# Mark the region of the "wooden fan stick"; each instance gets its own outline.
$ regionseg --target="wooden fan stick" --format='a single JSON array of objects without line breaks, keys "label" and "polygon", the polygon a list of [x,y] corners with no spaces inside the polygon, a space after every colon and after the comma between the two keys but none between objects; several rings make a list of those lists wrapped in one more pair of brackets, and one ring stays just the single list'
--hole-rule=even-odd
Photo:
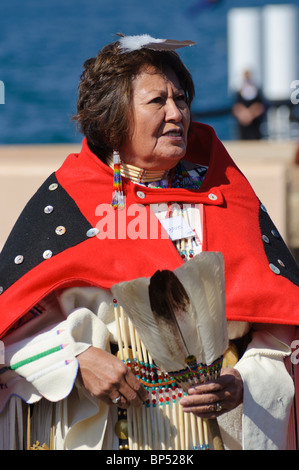
[{"label": "wooden fan stick", "polygon": [[198,435],[198,441],[200,449],[204,449],[207,444],[208,446],[208,441],[205,441],[204,437],[203,424],[203,420],[200,418],[197,419]]},{"label": "wooden fan stick", "polygon": [[216,418],[208,420],[208,424],[212,439],[213,444],[213,448],[216,450],[224,450],[224,446],[219,426],[218,422]]},{"label": "wooden fan stick", "polygon": [[[143,446],[142,425],[141,412],[140,408],[129,407],[130,412],[132,413],[133,421],[135,429],[134,437],[135,447],[139,450],[143,450]],[[124,317],[124,322],[125,326],[129,328],[129,338],[126,339],[127,349],[128,347],[127,354],[127,361],[131,366],[131,370],[136,374],[135,367],[135,360],[137,360],[136,354],[135,343],[135,339],[131,328],[127,317]],[[131,344],[132,352],[130,357],[129,343]],[[125,334],[128,332],[126,327]],[[122,314],[124,315],[124,311]]]},{"label": "wooden fan stick", "polygon": [[192,413],[191,412],[190,417],[191,429],[192,443],[198,443],[198,435],[197,431],[196,418],[194,414]]},{"label": "wooden fan stick", "polygon": [[[136,343],[136,336],[134,327],[130,319],[126,318],[129,330],[129,335],[132,352],[132,361],[131,367],[133,372],[139,377],[139,372],[138,361],[137,356],[138,358]],[[138,444],[138,450],[144,450],[145,446],[144,437],[144,425],[143,406],[142,409],[135,410],[136,414],[136,420],[138,424],[138,434],[137,432],[138,438],[137,437]]]},{"label": "wooden fan stick", "polygon": [[[143,446],[145,450],[149,450],[148,429],[148,419],[147,415],[146,408],[147,407],[143,406],[141,411],[142,413],[142,419],[143,441]],[[139,335],[138,335],[134,326],[131,327],[133,327],[134,335],[136,346],[136,353],[139,363],[139,364],[144,363],[143,350],[142,352],[141,341]]]},{"label": "wooden fan stick", "polygon": [[204,441],[207,442],[209,441],[208,424],[207,420],[203,419],[205,420],[202,420],[203,427],[204,437]]},{"label": "wooden fan stick", "polygon": [[[153,448],[153,438],[152,433],[151,418],[151,414],[150,405],[148,401],[145,406],[146,427],[146,445],[147,449],[152,450]],[[142,364],[144,372],[145,375],[146,373],[146,365],[148,362],[147,353],[146,355],[146,350],[143,344],[140,339],[140,345],[142,353]]]},{"label": "wooden fan stick", "polygon": [[180,446],[182,450],[187,448],[185,445],[185,441],[184,422],[184,413],[181,405],[178,405],[178,430],[180,438]]},{"label": "wooden fan stick", "polygon": [[[116,301],[114,301],[114,312],[116,328],[116,332],[118,344],[118,349],[120,358],[125,364],[127,360],[129,352],[128,351],[128,344],[126,336],[126,329],[124,323],[124,315],[122,309],[118,305]],[[127,411],[128,435],[128,442],[130,450],[136,448],[136,439],[135,435],[136,431],[136,422],[133,412],[132,407],[129,407]]]},{"label": "wooden fan stick", "polygon": [[119,307],[120,313],[121,327],[123,340],[124,346],[124,353],[125,359],[127,362],[130,358],[129,351],[129,347],[127,333],[126,323],[125,318],[124,311],[122,307]]},{"label": "wooden fan stick", "polygon": [[[148,450],[154,449],[158,449],[159,440],[158,437],[158,428],[157,417],[155,413],[150,413],[156,410],[151,408],[150,401],[140,409],[137,410],[137,412],[141,413],[141,418],[139,422],[140,432],[142,428],[142,437],[139,442],[142,442],[145,449]],[[132,349],[135,348],[135,353],[137,357],[137,351],[139,351],[138,356],[142,364],[145,369],[145,374],[147,374],[147,380],[150,381],[151,380],[150,373],[146,369],[149,364],[150,370],[153,365],[153,361],[151,357],[145,347],[136,331],[130,319],[128,319],[129,325],[129,329],[131,333],[132,343]]]},{"label": "wooden fan stick", "polygon": [[[156,450],[160,450],[161,442],[161,434],[163,434],[163,429],[161,429],[161,424],[163,424],[164,423],[160,421],[160,429],[159,430],[158,417],[158,412],[159,408],[157,408],[157,403],[154,395],[151,392],[151,406],[154,425],[153,433],[154,439],[154,449]],[[154,362],[149,352],[147,351],[148,360],[149,366],[149,379],[152,383],[153,382],[153,378]]]},{"label": "wooden fan stick", "polygon": [[[125,314],[122,308],[120,308],[123,327],[124,340],[125,348],[125,354],[127,363],[130,364],[132,372],[136,374],[135,367],[135,362],[137,360],[135,334],[133,326]],[[136,450],[142,450],[143,446],[142,423],[141,410],[134,407],[129,407],[129,413],[128,420],[132,417],[134,431],[133,435],[134,439],[134,445],[133,445]],[[131,349],[130,351],[129,345],[131,345]]]},{"label": "wooden fan stick", "polygon": [[120,326],[120,315],[118,305],[115,299],[114,302],[114,314],[116,329],[116,336],[117,338],[119,355],[121,360],[124,361],[123,346],[121,331]]}]

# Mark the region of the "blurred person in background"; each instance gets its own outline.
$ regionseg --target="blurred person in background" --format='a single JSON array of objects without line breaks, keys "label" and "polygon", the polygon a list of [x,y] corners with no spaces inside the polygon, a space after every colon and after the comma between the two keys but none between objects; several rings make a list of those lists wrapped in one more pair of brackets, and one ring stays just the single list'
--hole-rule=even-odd
[{"label": "blurred person in background", "polygon": [[259,89],[254,83],[251,77],[251,73],[248,70],[244,72],[243,82],[241,87],[237,94],[234,106],[233,105],[232,111],[238,123],[238,135],[240,140],[258,140],[262,137],[260,128],[265,109]]}]

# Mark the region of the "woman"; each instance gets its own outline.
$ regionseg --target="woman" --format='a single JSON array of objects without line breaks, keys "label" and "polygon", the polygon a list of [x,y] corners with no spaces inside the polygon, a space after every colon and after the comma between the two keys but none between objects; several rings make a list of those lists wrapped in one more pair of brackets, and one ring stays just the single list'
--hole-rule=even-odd
[{"label": "woman", "polygon": [[[219,378],[210,383],[194,386],[180,402],[185,414],[206,418],[218,417],[223,426],[227,448],[286,448],[286,434],[293,397],[293,383],[284,366],[284,358],[288,356],[298,320],[298,269],[262,205],[209,126],[190,122],[190,108],[194,93],[192,78],[173,49],[191,44],[187,42],[156,40],[147,36],[123,38],[103,48],[96,57],[86,62],[79,89],[77,120],[85,137],[80,154],[70,155],[60,169],[47,180],[25,209],[2,252],[0,265],[2,336],[6,350],[6,365],[1,372],[1,393],[2,423],[10,422],[12,414],[17,413],[19,430],[23,416],[18,396],[28,403],[35,403],[32,421],[37,430],[36,439],[46,441],[38,424],[39,415],[53,419],[56,449],[116,449],[118,444],[112,424],[118,411],[140,407],[149,394],[132,372],[109,348],[116,337],[111,287],[119,282],[151,276],[158,270],[174,270],[201,251],[222,252],[225,260],[227,308],[230,339],[237,340],[242,355],[249,341],[249,347],[236,366],[224,368]],[[162,223],[178,203],[187,207],[188,225],[193,234],[186,248],[184,240],[171,240],[166,227],[158,237],[152,233],[156,216]],[[22,447],[23,436],[12,433],[11,443],[2,436],[2,447]],[[166,215],[157,209],[161,203],[166,204]],[[272,237],[267,244],[265,233]]]}]

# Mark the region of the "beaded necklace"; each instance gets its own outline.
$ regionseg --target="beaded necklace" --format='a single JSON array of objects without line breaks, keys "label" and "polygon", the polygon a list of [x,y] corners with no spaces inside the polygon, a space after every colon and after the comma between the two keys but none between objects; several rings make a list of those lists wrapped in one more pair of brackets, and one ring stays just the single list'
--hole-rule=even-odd
[{"label": "beaded necklace", "polygon": [[158,180],[153,179],[149,182],[145,183],[146,186],[154,188],[170,188],[168,187],[176,188],[195,189],[199,189],[202,183],[204,178],[207,171],[207,167],[198,165],[193,170],[187,171],[182,161],[180,161],[172,171],[165,178]]},{"label": "beaded necklace", "polygon": [[[167,171],[145,170],[123,162],[116,167],[120,178],[122,176],[128,179],[134,183],[140,184],[150,188],[175,188],[196,189],[200,188],[209,167],[199,165],[195,165],[192,169],[187,170],[183,162],[180,160],[174,169]],[[196,210],[195,206],[192,208],[186,209],[183,204],[177,203],[174,210],[170,204],[166,213],[161,213],[157,212],[156,215],[160,221],[167,218],[181,216],[193,231],[194,235],[191,237],[178,239],[173,241],[176,248],[183,260],[186,261],[201,251],[202,242],[200,234],[197,233],[192,218],[192,211]],[[107,162],[110,167],[115,169],[115,163],[111,157]]]},{"label": "beaded necklace", "polygon": [[[158,181],[147,183],[145,185],[152,188],[166,188],[171,187],[176,188],[195,189],[199,189],[204,179],[208,168],[204,166],[197,166],[188,172],[183,163],[180,161],[174,170],[173,174],[168,177]],[[191,237],[178,239],[173,242],[178,252],[184,261],[186,261],[201,251],[202,243],[201,239],[198,235],[192,222],[192,209],[187,210],[182,203],[179,208],[177,203],[176,207],[173,211],[170,204],[168,212],[165,214],[165,218],[170,217],[176,217],[181,216],[193,230],[195,236]]]}]

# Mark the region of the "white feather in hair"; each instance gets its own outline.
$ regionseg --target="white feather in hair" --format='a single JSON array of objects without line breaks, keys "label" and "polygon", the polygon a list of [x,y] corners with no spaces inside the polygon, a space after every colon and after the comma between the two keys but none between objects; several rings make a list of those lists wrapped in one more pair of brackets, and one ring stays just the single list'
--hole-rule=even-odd
[{"label": "white feather in hair", "polygon": [[156,39],[147,34],[142,34],[144,35],[126,36],[122,37],[119,39],[120,47],[123,52],[130,52],[136,50],[138,50],[151,43],[161,43],[165,41],[165,39]]},{"label": "white feather in hair", "polygon": [[196,44],[192,41],[188,40],[184,41],[165,39],[157,39],[147,34],[142,35],[128,36],[121,37],[119,40],[120,47],[119,48],[121,53],[125,53],[130,52],[144,48],[156,50],[174,50],[183,47],[190,46]]},{"label": "white feather in hair", "polygon": [[150,278],[142,278],[117,284],[112,287],[112,293],[131,319],[145,346],[159,367],[169,372],[176,371],[186,368],[185,358],[194,354],[198,363],[210,364],[223,355],[228,343],[228,337],[225,310],[224,265],[223,257],[220,253],[206,252],[198,255],[172,272],[167,270],[157,272]]}]

